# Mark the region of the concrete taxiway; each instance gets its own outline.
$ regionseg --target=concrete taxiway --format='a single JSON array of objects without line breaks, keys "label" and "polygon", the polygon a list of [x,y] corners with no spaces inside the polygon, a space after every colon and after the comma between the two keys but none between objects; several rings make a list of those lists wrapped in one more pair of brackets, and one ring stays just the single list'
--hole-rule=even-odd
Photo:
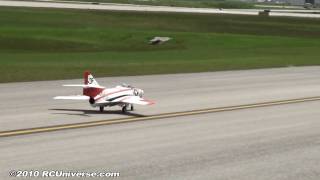
[{"label": "concrete taxiway", "polygon": [[[193,13],[226,14],[251,15],[258,15],[259,11],[263,11],[260,9],[225,9],[203,8],[194,8],[180,7],[160,6],[140,5],[124,4],[106,3],[96,4],[75,2],[43,1],[18,1],[0,0],[0,6],[25,7],[31,7],[54,8],[77,9],[105,10],[120,11],[132,11],[155,12],[166,12],[189,13]],[[309,18],[320,18],[319,10],[273,10],[269,13],[271,17],[272,16],[302,17]]]}]

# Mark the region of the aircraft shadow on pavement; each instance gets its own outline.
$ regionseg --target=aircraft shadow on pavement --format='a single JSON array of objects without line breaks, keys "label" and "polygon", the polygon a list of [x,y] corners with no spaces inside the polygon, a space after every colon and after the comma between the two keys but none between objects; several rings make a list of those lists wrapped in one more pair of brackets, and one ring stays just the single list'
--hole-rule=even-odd
[{"label": "aircraft shadow on pavement", "polygon": [[[55,114],[60,114],[82,116],[88,116],[96,114],[113,114],[124,115],[136,117],[145,117],[145,115],[135,113],[131,112],[128,112],[124,113],[120,110],[109,110],[101,112],[96,110],[92,110],[76,109],[50,109],[48,110],[55,111],[64,111],[66,112],[62,112],[52,113]],[[76,114],[71,112],[81,112],[84,114]]]}]

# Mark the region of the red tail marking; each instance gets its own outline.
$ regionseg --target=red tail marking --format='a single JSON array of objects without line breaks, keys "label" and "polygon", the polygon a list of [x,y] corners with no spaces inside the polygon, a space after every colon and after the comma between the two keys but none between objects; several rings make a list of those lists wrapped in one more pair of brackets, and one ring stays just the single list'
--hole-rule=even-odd
[{"label": "red tail marking", "polygon": [[[90,97],[94,97],[101,93],[104,89],[100,88],[86,87],[88,88],[83,88],[83,95],[89,96]],[[85,71],[84,74],[84,84],[87,85],[88,85],[88,77],[91,73],[89,71]]]},{"label": "red tail marking", "polygon": [[85,71],[84,74],[84,84],[87,85],[88,83],[88,77],[91,73],[89,71]]},{"label": "red tail marking", "polygon": [[83,88],[83,95],[89,96],[90,97],[94,97],[101,93],[104,89],[103,88],[99,88],[87,87],[88,88]]}]

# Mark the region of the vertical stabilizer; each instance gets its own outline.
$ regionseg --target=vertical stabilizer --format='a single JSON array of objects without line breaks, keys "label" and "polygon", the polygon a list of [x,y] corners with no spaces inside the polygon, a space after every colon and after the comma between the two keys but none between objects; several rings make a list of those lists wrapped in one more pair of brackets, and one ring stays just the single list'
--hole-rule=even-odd
[{"label": "vertical stabilizer", "polygon": [[90,87],[84,87],[83,90],[83,95],[85,95],[93,98],[94,97],[101,93],[102,92],[104,88],[101,88],[97,81],[96,81],[92,75],[89,71],[85,71],[84,74],[84,84],[87,85],[92,86]]},{"label": "vertical stabilizer", "polygon": [[100,86],[96,80],[95,80],[93,76],[89,71],[85,71],[84,74],[84,84],[87,85],[96,86]]},{"label": "vertical stabilizer", "polygon": [[88,83],[88,77],[91,73],[89,71],[85,71],[84,74],[84,84],[87,85]]}]

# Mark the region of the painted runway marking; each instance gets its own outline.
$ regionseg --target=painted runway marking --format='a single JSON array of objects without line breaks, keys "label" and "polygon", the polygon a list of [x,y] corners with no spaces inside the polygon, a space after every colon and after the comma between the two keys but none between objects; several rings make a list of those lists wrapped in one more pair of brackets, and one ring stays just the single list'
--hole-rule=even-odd
[{"label": "painted runway marking", "polygon": [[22,135],[48,132],[55,131],[89,127],[107,125],[123,123],[142,121],[160,119],[176,117],[195,115],[209,113],[214,113],[218,112],[231,111],[247,109],[264,107],[280,105],[299,103],[305,102],[316,101],[320,101],[320,96],[316,97],[311,97],[295,99],[283,100],[267,102],[258,103],[233,106],[212,108],[195,110],[189,111],[178,112],[158,114],[156,115],[152,115],[144,117],[124,118],[118,119],[104,120],[94,121],[79,123],[59,125],[43,127],[32,128],[26,129],[20,129],[0,132],[0,137],[6,137]]}]

